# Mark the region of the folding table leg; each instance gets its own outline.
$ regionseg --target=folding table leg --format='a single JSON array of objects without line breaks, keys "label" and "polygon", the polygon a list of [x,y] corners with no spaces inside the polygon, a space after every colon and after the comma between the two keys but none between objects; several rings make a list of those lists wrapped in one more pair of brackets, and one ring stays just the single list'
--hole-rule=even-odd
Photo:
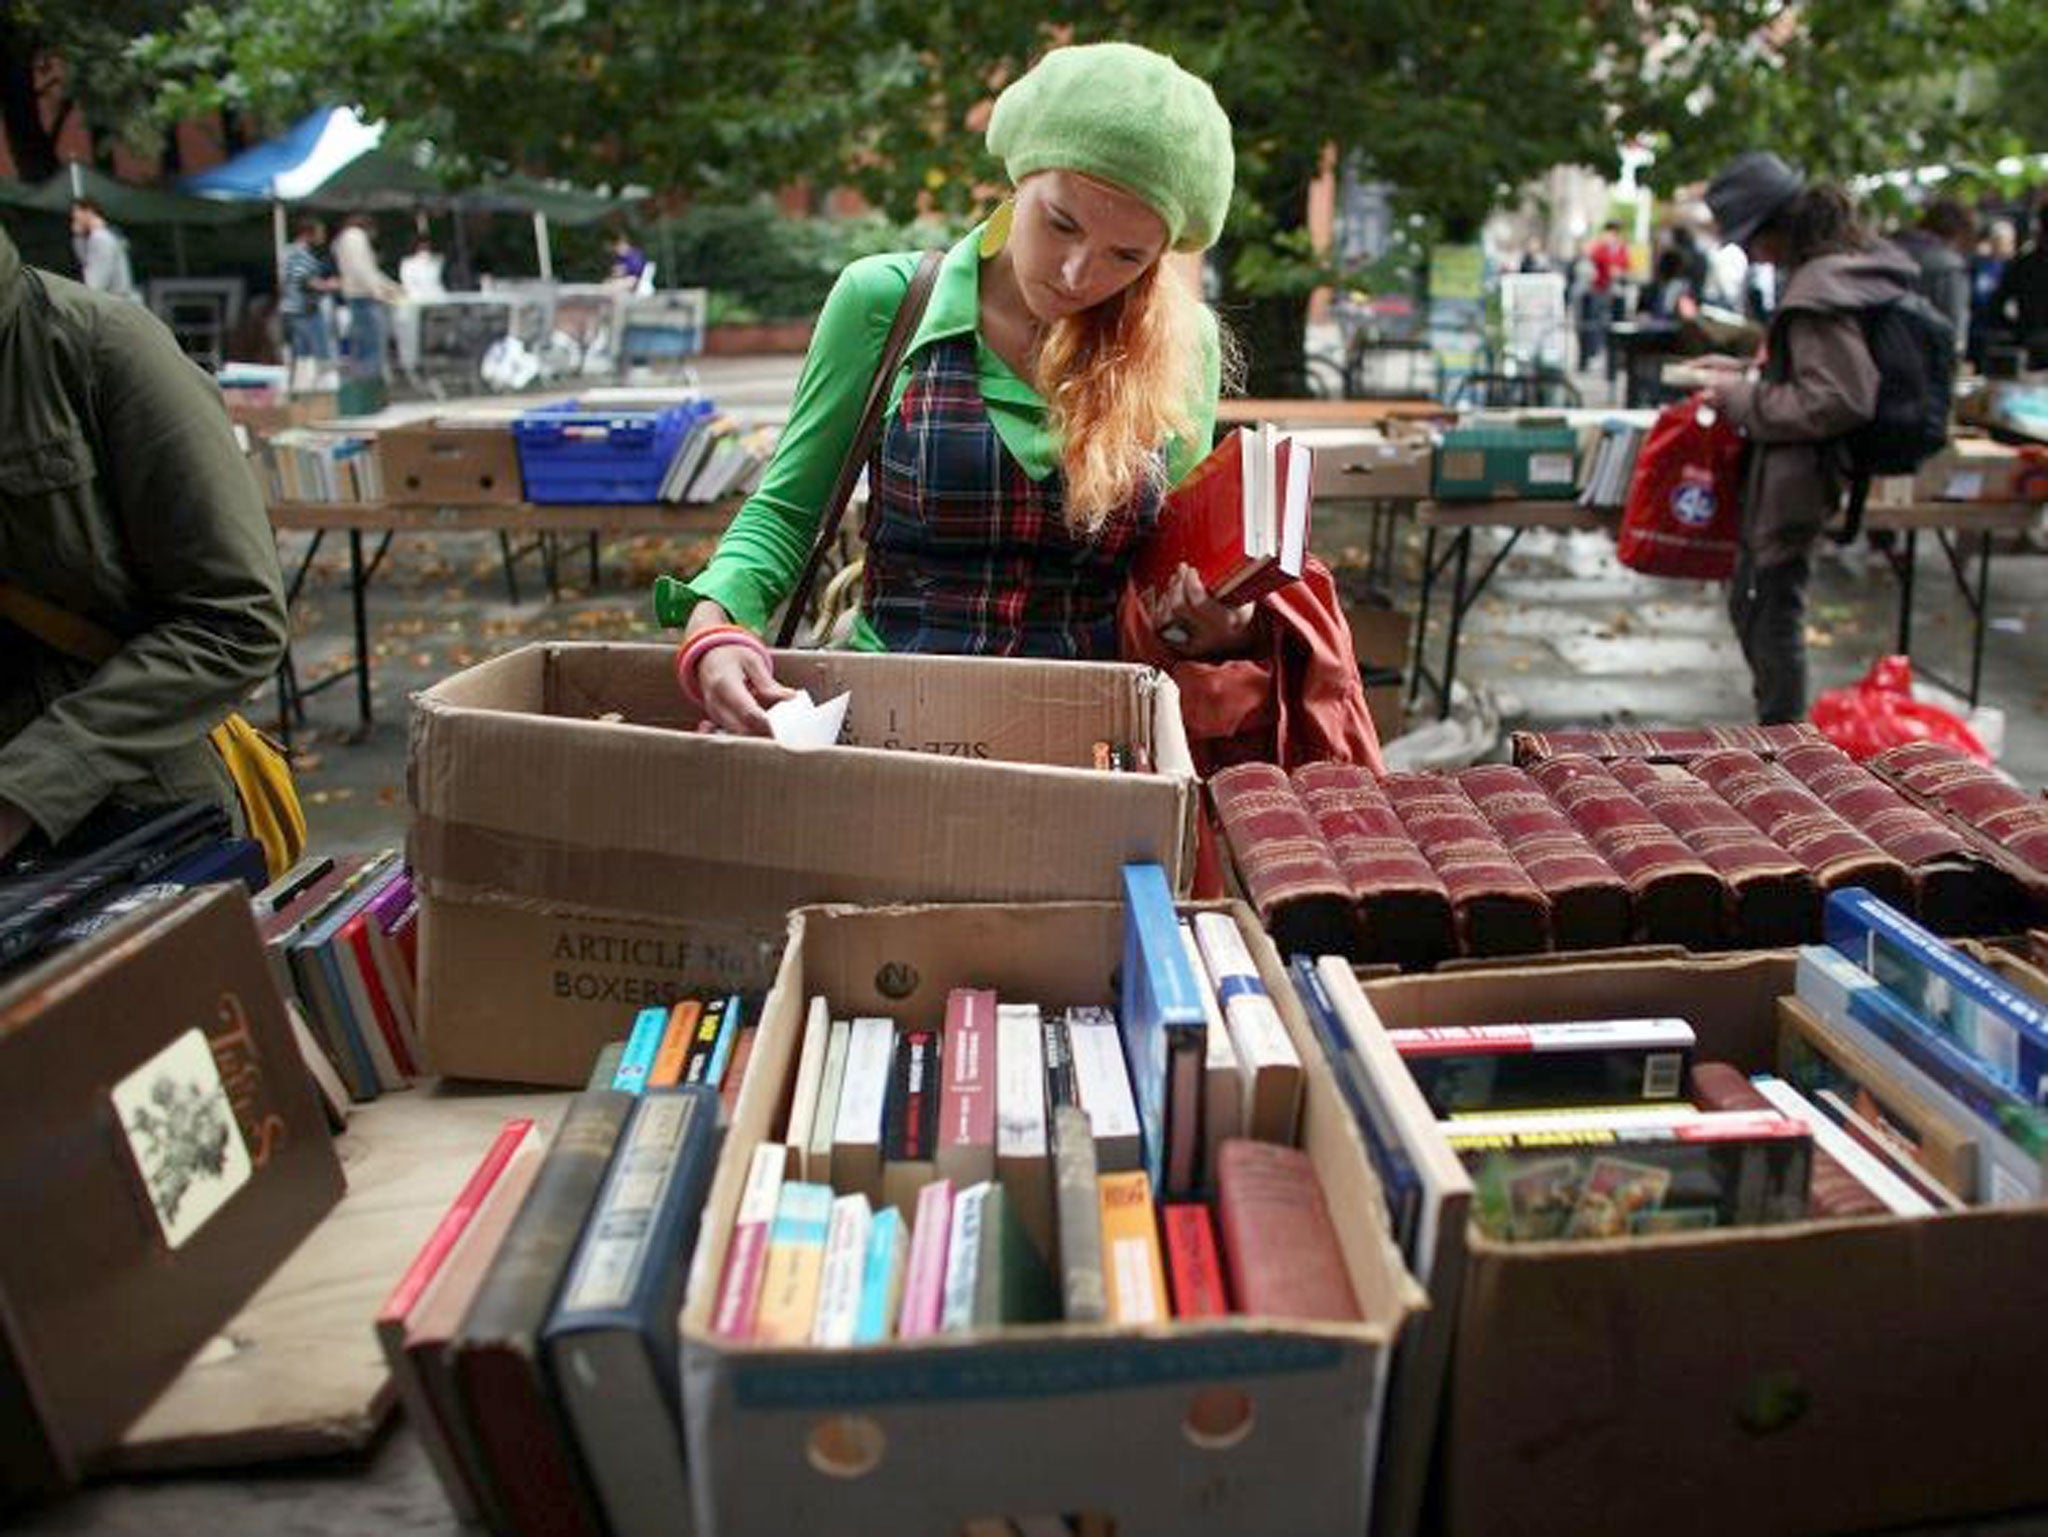
[{"label": "folding table leg", "polygon": [[1432,524],[1425,531],[1425,545],[1422,561],[1406,701],[1407,708],[1412,709],[1418,698],[1426,676],[1425,656],[1425,640],[1436,570],[1435,555],[1438,529]]},{"label": "folding table leg", "polygon": [[509,532],[501,528],[497,533],[501,552],[501,563],[510,602],[515,606],[520,602],[516,571],[516,562]]}]

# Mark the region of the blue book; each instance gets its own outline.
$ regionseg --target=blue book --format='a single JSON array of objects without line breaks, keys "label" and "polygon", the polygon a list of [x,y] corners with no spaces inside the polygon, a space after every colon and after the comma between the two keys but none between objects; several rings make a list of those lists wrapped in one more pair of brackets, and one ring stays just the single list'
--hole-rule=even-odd
[{"label": "blue book", "polygon": [[359,1020],[352,1008],[335,953],[336,938],[343,926],[372,901],[399,866],[396,853],[384,853],[364,865],[353,886],[288,946],[288,961],[305,1004],[335,1057],[354,1098],[372,1100],[381,1092],[381,1080],[363,1031],[379,1029],[375,1020]]},{"label": "blue book", "polygon": [[670,1017],[669,1008],[651,1005],[637,1013],[611,1084],[614,1089],[636,1094],[644,1091]]},{"label": "blue book", "polygon": [[860,1297],[852,1340],[854,1344],[876,1343],[892,1338],[900,1305],[908,1252],[908,1228],[899,1209],[886,1205],[876,1212],[871,1222],[862,1275]]},{"label": "blue book", "polygon": [[744,1007],[742,996],[736,992],[728,998],[719,1029],[711,1050],[704,1078],[705,1084],[714,1089],[721,1087],[742,1022]]},{"label": "blue book", "polygon": [[717,1094],[701,1085],[646,1089],[633,1106],[541,1337],[549,1372],[611,1532],[623,1537],[674,1532],[689,1503],[682,1448],[678,1315],[719,1145]]},{"label": "blue book", "polygon": [[1201,990],[1182,940],[1172,893],[1163,870],[1158,864],[1126,864],[1122,870],[1125,902],[1119,1021],[1140,1124],[1142,1162],[1156,1199],[1192,1194],[1200,1148],[1199,1110],[1206,1055],[1206,1017]]},{"label": "blue book", "polygon": [[265,889],[268,877],[262,846],[251,838],[230,838],[194,853],[166,870],[158,879],[165,884],[185,887],[214,883],[240,881],[253,894]]},{"label": "blue book", "polygon": [[1328,1059],[1338,1087],[1361,1133],[1387,1201],[1390,1227],[1403,1254],[1413,1268],[1416,1262],[1417,1225],[1424,1193],[1422,1178],[1403,1142],[1399,1126],[1368,1073],[1318,971],[1315,959],[1298,953],[1289,960],[1291,976],[1319,1045]]},{"label": "blue book", "polygon": [[1850,887],[1830,894],[1825,905],[1825,940],[1909,1006],[1918,1011],[2032,1104],[2048,1103],[2048,1010],[1863,888]]}]

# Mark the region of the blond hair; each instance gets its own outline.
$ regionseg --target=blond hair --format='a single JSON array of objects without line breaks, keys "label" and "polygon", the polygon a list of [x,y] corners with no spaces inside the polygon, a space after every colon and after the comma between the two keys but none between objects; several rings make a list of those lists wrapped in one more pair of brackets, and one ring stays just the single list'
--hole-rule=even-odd
[{"label": "blond hair", "polygon": [[1170,437],[1188,438],[1194,431],[1193,404],[1202,335],[1201,302],[1170,262],[1156,261],[1124,290],[1103,303],[1055,322],[1045,336],[1036,363],[1034,385],[1049,405],[1049,424],[1061,440],[1065,515],[1070,531],[1091,535],[1148,482],[1163,490],[1163,466],[1158,452]]}]

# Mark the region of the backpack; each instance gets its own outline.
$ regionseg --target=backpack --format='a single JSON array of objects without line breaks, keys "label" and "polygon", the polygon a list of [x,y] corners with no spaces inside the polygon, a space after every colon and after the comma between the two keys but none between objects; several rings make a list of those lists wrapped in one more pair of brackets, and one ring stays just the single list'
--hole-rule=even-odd
[{"label": "backpack", "polygon": [[1872,419],[1842,436],[1851,493],[1844,526],[1832,536],[1841,544],[1851,543],[1859,532],[1872,477],[1909,474],[1946,445],[1956,358],[1956,333],[1950,321],[1920,292],[1907,292],[1895,300],[1867,308],[1860,314],[1866,344],[1880,377],[1876,408]]}]

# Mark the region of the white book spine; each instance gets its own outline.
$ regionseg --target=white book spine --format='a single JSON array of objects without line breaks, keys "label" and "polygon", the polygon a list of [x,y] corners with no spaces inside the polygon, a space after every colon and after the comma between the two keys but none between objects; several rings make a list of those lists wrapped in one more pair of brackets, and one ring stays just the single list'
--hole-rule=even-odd
[{"label": "white book spine", "polygon": [[959,1192],[955,1198],[949,1235],[940,1328],[941,1333],[963,1332],[972,1327],[974,1297],[977,1283],[983,1203],[991,1185],[985,1182]]},{"label": "white book spine", "polygon": [[[1213,1170],[1222,1141],[1245,1134],[1249,1113],[1250,1083],[1242,1067],[1212,987],[1205,985],[1198,987],[1206,1020],[1203,1110],[1203,1154],[1206,1168]],[[1192,974],[1200,983],[1207,983],[1206,966],[1190,919],[1182,918],[1179,925]]]},{"label": "white book spine", "polygon": [[1227,913],[1203,912],[1194,916],[1194,930],[1210,980],[1221,1003],[1237,1054],[1253,1068],[1274,1064],[1299,1067],[1299,1055],[1258,972],[1234,918]]},{"label": "white book spine", "polygon": [[1042,1022],[1038,1005],[1001,1005],[997,1012],[997,1085],[996,1146],[997,1158],[1043,1158],[1047,1155],[1046,1090]]},{"label": "white book spine", "polygon": [[1099,1167],[1112,1172],[1141,1167],[1139,1120],[1116,1025],[1069,1021],[1069,1037],[1079,1101],[1102,1160],[1105,1152],[1114,1152],[1114,1161],[1100,1161]]},{"label": "white book spine", "polygon": [[852,1020],[833,1138],[835,1143],[879,1147],[895,1038],[895,1025],[889,1018],[865,1017]]},{"label": "white book spine", "polygon": [[868,1236],[873,1216],[867,1197],[855,1193],[834,1199],[827,1233],[817,1312],[813,1324],[812,1343],[824,1347],[844,1347],[852,1343],[858,1315]]},{"label": "white book spine", "polygon": [[804,1182],[820,1184],[829,1183],[831,1159],[851,1026],[848,1020],[833,1020],[831,1025],[805,1163]]},{"label": "white book spine", "polygon": [[826,999],[821,995],[810,998],[803,1035],[785,1140],[800,1164],[809,1148],[830,1032],[829,1008]]},{"label": "white book spine", "polygon": [[1783,1114],[1807,1125],[1817,1150],[1828,1153],[1895,1215],[1926,1215],[1935,1212],[1934,1205],[1888,1168],[1789,1083],[1772,1075],[1760,1074],[1750,1078],[1754,1087]]}]

